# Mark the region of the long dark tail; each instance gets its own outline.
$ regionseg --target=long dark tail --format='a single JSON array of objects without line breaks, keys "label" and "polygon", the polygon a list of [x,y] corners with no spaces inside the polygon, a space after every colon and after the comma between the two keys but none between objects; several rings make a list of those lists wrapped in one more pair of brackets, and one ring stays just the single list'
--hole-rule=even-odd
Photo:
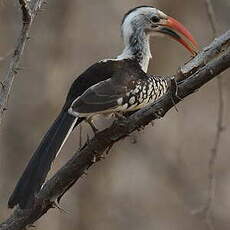
[{"label": "long dark tail", "polygon": [[25,208],[33,204],[34,196],[40,189],[45,180],[54,159],[58,153],[72,130],[77,124],[81,122],[81,119],[76,118],[69,114],[64,109],[59,115],[43,138],[41,142],[25,169],[21,177],[16,186],[14,191],[10,197],[8,204],[9,208],[13,208],[18,203],[21,208]]}]

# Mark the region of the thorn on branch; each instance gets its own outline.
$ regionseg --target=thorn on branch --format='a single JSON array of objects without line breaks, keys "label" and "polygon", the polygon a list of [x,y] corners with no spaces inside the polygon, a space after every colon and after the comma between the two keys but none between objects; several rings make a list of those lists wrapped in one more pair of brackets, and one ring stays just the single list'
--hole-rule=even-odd
[{"label": "thorn on branch", "polygon": [[106,158],[105,155],[101,155],[100,157],[101,161],[103,159],[104,160]]},{"label": "thorn on branch", "polygon": [[13,69],[14,74],[16,74],[20,71],[24,69],[21,67],[17,67]]},{"label": "thorn on branch", "polygon": [[60,205],[58,203],[54,202],[54,204],[53,204],[55,208],[59,209],[58,210],[67,214],[69,214],[67,211],[60,207]]},{"label": "thorn on branch", "polygon": [[16,71],[20,71],[24,69],[23,67],[16,67],[16,69],[15,67]]},{"label": "thorn on branch", "polygon": [[[113,142],[107,149],[105,153],[107,154],[105,155],[108,155],[110,150],[111,150],[111,149],[113,145]],[[103,156],[104,158],[106,157],[104,156]]]},{"label": "thorn on branch", "polygon": [[85,170],[82,175],[88,176],[87,170]]}]

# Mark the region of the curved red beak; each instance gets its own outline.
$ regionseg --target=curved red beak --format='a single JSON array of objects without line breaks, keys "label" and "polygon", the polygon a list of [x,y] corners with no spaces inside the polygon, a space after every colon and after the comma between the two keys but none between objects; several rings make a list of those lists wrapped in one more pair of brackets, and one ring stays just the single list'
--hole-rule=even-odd
[{"label": "curved red beak", "polygon": [[[187,49],[193,54],[191,55],[196,55],[198,51],[198,45],[197,43],[189,31],[179,22],[175,19],[171,17],[168,16],[166,23],[161,26],[165,26],[163,27],[162,27],[160,32],[167,34],[174,39],[180,43]],[[184,40],[179,34],[183,35],[185,38]]]}]

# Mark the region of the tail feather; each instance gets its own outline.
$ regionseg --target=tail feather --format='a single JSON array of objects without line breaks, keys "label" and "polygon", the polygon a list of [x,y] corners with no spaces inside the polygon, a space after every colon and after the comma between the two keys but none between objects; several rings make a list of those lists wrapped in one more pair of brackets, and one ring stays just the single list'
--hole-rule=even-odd
[{"label": "tail feather", "polygon": [[13,208],[17,203],[22,208],[28,207],[32,204],[34,200],[34,196],[40,189],[45,180],[54,159],[64,144],[64,143],[74,127],[79,123],[78,118],[74,117],[63,110],[59,115],[43,138],[41,142],[25,169],[21,177],[16,186],[14,191],[10,197],[8,204],[9,208]]}]

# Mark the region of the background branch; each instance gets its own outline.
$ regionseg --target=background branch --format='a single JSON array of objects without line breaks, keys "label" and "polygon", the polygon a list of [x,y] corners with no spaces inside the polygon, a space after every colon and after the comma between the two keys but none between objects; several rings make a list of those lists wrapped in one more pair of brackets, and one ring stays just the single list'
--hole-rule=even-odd
[{"label": "background branch", "polygon": [[[215,229],[214,222],[214,218],[212,214],[212,206],[214,202],[216,189],[216,184],[215,167],[217,159],[218,151],[219,151],[221,134],[223,132],[224,120],[224,105],[223,90],[221,78],[223,76],[219,75],[217,79],[217,87],[218,105],[217,116],[216,131],[215,138],[212,150],[211,151],[208,168],[208,197],[206,202],[204,206],[201,211],[201,213],[205,218],[207,223],[210,230],[214,230]],[[213,40],[216,37],[217,33],[217,28],[218,28],[214,9],[211,0],[205,0],[205,2],[209,19],[212,31],[212,36]]]},{"label": "background branch", "polygon": [[33,0],[29,1],[25,0],[19,0],[19,3],[21,7],[22,13],[22,19],[23,23],[21,31],[18,38],[15,50],[13,52],[10,63],[8,71],[3,80],[1,83],[0,94],[0,124],[1,124],[3,116],[5,110],[7,110],[8,102],[9,97],[12,85],[16,75],[18,73],[20,60],[24,50],[27,39],[28,41],[30,29],[34,19],[43,2],[43,0]]},{"label": "background branch", "polygon": [[173,96],[173,101],[171,91],[156,102],[150,106],[138,111],[126,119],[115,121],[112,126],[100,132],[83,146],[51,179],[46,182],[42,189],[37,195],[36,201],[31,209],[22,210],[17,208],[9,218],[9,219],[0,225],[0,230],[14,230],[21,229],[31,224],[47,212],[50,208],[55,207],[55,200],[60,198],[85,172],[92,165],[104,157],[104,152],[112,147],[112,145],[127,136],[134,131],[146,126],[151,121],[164,116],[166,112],[170,109],[183,98],[193,93],[202,86],[223,71],[230,67],[230,30],[215,40],[207,47],[202,50],[197,56],[181,67],[176,75],[176,78],[181,79],[178,83],[178,96]]}]

